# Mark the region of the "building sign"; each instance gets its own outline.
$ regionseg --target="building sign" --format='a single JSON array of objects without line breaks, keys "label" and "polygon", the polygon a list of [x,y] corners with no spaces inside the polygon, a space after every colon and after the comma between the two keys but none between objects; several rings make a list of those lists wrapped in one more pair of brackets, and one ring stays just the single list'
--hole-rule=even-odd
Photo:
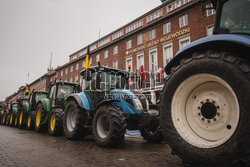
[{"label": "building sign", "polygon": [[144,50],[144,49],[152,47],[156,45],[160,42],[164,42],[177,37],[185,34],[189,32],[190,32],[190,28],[188,26],[188,28],[178,31],[176,31],[176,32],[169,35],[165,36],[160,39],[153,41],[147,44],[141,46],[134,49],[132,49],[128,51],[126,51],[126,55],[129,55],[137,52],[140,51]]}]

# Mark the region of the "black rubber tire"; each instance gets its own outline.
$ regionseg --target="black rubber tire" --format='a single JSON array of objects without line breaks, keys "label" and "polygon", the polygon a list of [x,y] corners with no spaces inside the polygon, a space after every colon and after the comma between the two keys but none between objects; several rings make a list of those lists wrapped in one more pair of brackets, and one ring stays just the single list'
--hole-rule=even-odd
[{"label": "black rubber tire", "polygon": [[[63,117],[64,113],[63,109],[59,108],[56,108],[52,109],[49,116],[48,125],[49,134],[53,136],[59,136],[63,135]],[[53,131],[50,126],[51,120],[50,122],[52,114],[56,115],[55,116],[55,128]]]},{"label": "black rubber tire", "polygon": [[[18,113],[17,113],[14,120],[14,126],[16,128],[18,128],[18,121],[19,123]],[[15,122],[16,118],[17,120],[17,122]]]},{"label": "black rubber tire", "polygon": [[[10,118],[9,123],[10,128],[11,127],[14,127],[14,119],[15,117],[13,113],[12,119],[12,123]],[[10,117],[11,119],[11,115],[10,113]]]},{"label": "black rubber tire", "polygon": [[10,126],[10,115],[7,115],[6,126]]},{"label": "black rubber tire", "polygon": [[[164,136],[167,142],[172,149],[172,153],[177,155],[182,158],[184,163],[194,166],[249,166],[250,136],[250,113],[249,115],[250,107],[250,64],[245,60],[239,58],[235,55],[227,53],[211,51],[207,51],[204,53],[196,53],[188,58],[182,59],[179,65],[171,69],[171,74],[166,79],[161,99],[160,110],[160,118]],[[199,148],[189,144],[178,134],[173,124],[171,116],[171,106],[172,98],[177,88],[183,81],[189,77],[201,73],[207,73],[215,75],[221,78],[231,86],[237,96],[240,108],[240,117],[238,125],[232,137],[225,143],[217,147],[210,149]]]},{"label": "black rubber tire", "polygon": [[4,113],[2,120],[2,124],[5,125],[6,125],[7,119],[7,115]]},{"label": "black rubber tire", "polygon": [[[25,120],[27,116],[27,112],[24,107],[25,106],[20,106],[20,111],[18,111],[18,119],[19,117],[18,122],[18,128],[20,129],[24,129],[26,124]],[[20,125],[20,114],[22,111],[22,120]]]},{"label": "black rubber tire", "polygon": [[[30,131],[35,129],[35,123],[33,118],[32,117],[30,112],[28,112],[27,115],[26,128],[26,129]],[[28,124],[28,120],[30,116],[31,117],[31,121],[29,126]]]},{"label": "black rubber tire", "polygon": [[[35,124],[35,131],[39,133],[41,132],[45,132],[47,129],[47,122],[43,124],[41,124],[44,120],[45,118],[46,120],[46,116],[47,112],[44,108],[43,104],[41,103],[39,103],[36,110],[35,117],[34,126]],[[37,126],[36,122],[37,112],[40,108],[41,112],[41,117],[40,124]]]},{"label": "black rubber tire", "polygon": [[[102,106],[98,108],[94,116],[92,128],[92,132],[95,139],[98,145],[102,147],[116,147],[120,145],[124,141],[124,137],[126,129],[126,119],[123,112],[122,111],[119,107],[117,107],[110,105],[112,106]],[[101,116],[103,115],[108,118],[109,123],[110,127],[109,125],[108,135],[105,137],[104,138],[99,135],[97,131],[97,122],[100,116]]]},{"label": "black rubber tire", "polygon": [[[76,101],[72,100],[71,102],[70,100],[66,107],[64,114],[63,121],[63,127],[64,133],[66,137],[67,138],[71,140],[76,140],[83,139],[88,133],[88,129],[84,127],[86,120],[86,112],[80,107]],[[75,126],[72,131],[69,130],[67,126],[67,116],[70,111],[72,111],[72,110],[76,111],[76,122]]]}]

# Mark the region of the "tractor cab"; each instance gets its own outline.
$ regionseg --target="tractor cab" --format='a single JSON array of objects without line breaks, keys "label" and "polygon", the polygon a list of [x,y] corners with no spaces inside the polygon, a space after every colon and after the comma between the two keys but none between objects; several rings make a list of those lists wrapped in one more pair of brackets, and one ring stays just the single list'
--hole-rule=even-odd
[{"label": "tractor cab", "polygon": [[[47,97],[48,96],[48,92],[38,91],[33,91],[30,95],[28,100],[30,105],[30,109],[31,111],[36,110],[37,106],[37,103],[42,99]],[[22,99],[22,102],[27,101],[26,99]],[[20,104],[22,104],[21,102]]]},{"label": "tractor cab", "polygon": [[51,102],[51,106],[52,108],[55,107],[64,108],[64,102],[65,98],[66,98],[70,95],[74,93],[76,93],[80,91],[80,87],[79,84],[70,82],[56,81],[58,82],[53,83],[50,89],[48,98],[49,98]]}]

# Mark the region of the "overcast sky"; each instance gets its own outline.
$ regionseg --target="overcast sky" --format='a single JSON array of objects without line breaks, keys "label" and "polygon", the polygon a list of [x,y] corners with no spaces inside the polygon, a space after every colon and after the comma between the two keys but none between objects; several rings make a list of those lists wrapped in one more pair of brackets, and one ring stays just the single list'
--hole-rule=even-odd
[{"label": "overcast sky", "polygon": [[[161,4],[161,0],[0,0],[0,70],[1,74],[0,81],[0,100],[4,100],[8,96],[18,90],[18,88],[28,82],[30,83],[44,74],[49,65],[51,51],[53,55],[52,66],[55,67],[65,64],[69,59],[69,55],[98,39],[100,28],[101,36],[105,35],[126,24]],[[28,72],[29,74],[29,82],[28,79]]]}]

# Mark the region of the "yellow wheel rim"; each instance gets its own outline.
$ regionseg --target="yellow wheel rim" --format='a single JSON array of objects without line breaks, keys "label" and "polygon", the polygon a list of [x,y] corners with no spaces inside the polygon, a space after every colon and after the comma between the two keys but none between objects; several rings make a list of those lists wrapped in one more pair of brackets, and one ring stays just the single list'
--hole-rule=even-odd
[{"label": "yellow wheel rim", "polygon": [[31,121],[31,116],[28,116],[28,122],[27,123],[28,127],[30,127]]},{"label": "yellow wheel rim", "polygon": [[41,119],[41,109],[38,109],[36,117],[36,126],[39,127]]},{"label": "yellow wheel rim", "polygon": [[16,116],[15,118],[15,126],[16,126],[18,121]]},{"label": "yellow wheel rim", "polygon": [[53,132],[55,128],[55,120],[56,122],[55,115],[53,114],[51,115],[50,124],[50,128]]},{"label": "yellow wheel rim", "polygon": [[22,124],[22,120],[23,112],[20,113],[19,121],[19,125],[21,125]]},{"label": "yellow wheel rim", "polygon": [[10,120],[10,124],[12,124],[13,118],[13,114],[11,114]]}]

